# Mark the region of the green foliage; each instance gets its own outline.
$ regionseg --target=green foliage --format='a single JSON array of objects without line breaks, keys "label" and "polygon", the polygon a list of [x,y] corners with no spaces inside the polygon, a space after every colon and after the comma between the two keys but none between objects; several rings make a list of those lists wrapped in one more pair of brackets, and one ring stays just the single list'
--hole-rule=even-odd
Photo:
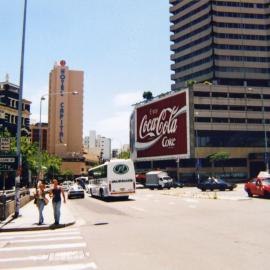
[{"label": "green foliage", "polygon": [[[220,152],[215,153],[209,156],[208,157],[210,161],[211,162],[213,167],[215,166],[215,162],[218,161],[224,161],[228,159],[229,159],[229,153],[224,151],[220,151]],[[223,171],[225,174],[225,170],[223,165],[222,169],[223,167]]]},{"label": "green foliage", "polygon": [[218,152],[213,154],[208,157],[210,161],[210,162],[221,161],[227,160],[229,157],[229,153],[224,151],[220,151],[222,152]]},{"label": "green foliage", "polygon": [[153,95],[151,91],[145,91],[143,94],[143,98],[148,101],[152,100],[153,99]]},{"label": "green foliage", "polygon": [[191,87],[198,82],[194,81],[196,80],[190,80],[186,81],[186,85],[187,87]]},{"label": "green foliage", "polygon": [[[48,152],[44,151],[40,153],[39,148],[37,143],[32,143],[29,137],[21,137],[21,150],[23,170],[28,169],[32,171],[33,175],[38,175],[40,168],[45,168],[45,170],[48,176],[50,176],[54,174],[60,174],[61,160],[59,157],[48,154]],[[12,154],[16,154],[16,138],[12,138],[11,141],[11,152]],[[5,137],[3,136],[9,137],[9,134],[0,134],[0,137]]]},{"label": "green foliage", "polygon": [[73,176],[74,175],[73,171],[69,170],[66,170],[62,172],[62,175],[67,176]]},{"label": "green foliage", "polygon": [[119,154],[119,158],[122,159],[129,159],[130,157],[130,152],[128,151],[123,151]]}]

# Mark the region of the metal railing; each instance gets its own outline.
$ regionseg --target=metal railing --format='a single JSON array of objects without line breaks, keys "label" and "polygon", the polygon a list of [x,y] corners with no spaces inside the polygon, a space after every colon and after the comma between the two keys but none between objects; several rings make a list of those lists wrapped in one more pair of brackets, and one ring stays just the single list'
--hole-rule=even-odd
[{"label": "metal railing", "polygon": [[[0,220],[5,220],[6,218],[6,209],[7,203],[9,203],[13,201],[15,201],[15,191],[13,188],[12,190],[8,190],[2,191],[1,189],[0,194],[0,214],[1,212]],[[28,188],[21,188],[20,191],[20,197],[23,197],[30,194],[30,192]]]}]

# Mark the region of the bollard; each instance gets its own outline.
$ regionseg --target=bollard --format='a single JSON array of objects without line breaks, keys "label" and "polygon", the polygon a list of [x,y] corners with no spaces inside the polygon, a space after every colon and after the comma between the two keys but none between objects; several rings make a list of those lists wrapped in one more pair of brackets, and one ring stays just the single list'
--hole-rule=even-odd
[{"label": "bollard", "polygon": [[3,211],[2,216],[2,220],[5,220],[6,218],[6,203],[7,197],[5,192],[4,192],[1,197],[2,201],[2,209]]}]

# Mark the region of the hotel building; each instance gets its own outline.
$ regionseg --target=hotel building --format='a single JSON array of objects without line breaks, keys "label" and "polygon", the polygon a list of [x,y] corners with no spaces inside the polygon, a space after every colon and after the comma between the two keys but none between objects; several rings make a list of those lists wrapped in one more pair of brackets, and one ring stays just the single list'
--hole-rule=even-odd
[{"label": "hotel building", "polygon": [[50,73],[49,80],[49,99],[48,122],[48,153],[60,156],[63,160],[62,170],[72,170],[76,174],[80,174],[85,171],[84,165],[83,148],[83,83],[84,75],[83,71],[70,70],[63,59],[60,64],[56,64]]}]

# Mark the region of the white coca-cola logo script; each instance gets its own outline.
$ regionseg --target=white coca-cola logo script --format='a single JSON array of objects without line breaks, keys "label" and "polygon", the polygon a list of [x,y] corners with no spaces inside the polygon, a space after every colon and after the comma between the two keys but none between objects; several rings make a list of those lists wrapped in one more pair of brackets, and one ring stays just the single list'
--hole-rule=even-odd
[{"label": "white coca-cola logo script", "polygon": [[178,116],[186,112],[186,106],[181,108],[175,106],[172,108],[164,108],[157,117],[149,119],[147,115],[144,115],[141,121],[139,129],[139,140],[143,140],[147,138],[153,138],[147,141],[149,142],[141,143],[137,142],[136,145],[137,150],[144,150],[149,148],[155,144],[159,141],[161,137],[163,137],[162,142],[162,147],[170,147],[175,146],[176,138],[171,138],[169,139],[166,135],[174,134],[177,130],[177,120]]}]

